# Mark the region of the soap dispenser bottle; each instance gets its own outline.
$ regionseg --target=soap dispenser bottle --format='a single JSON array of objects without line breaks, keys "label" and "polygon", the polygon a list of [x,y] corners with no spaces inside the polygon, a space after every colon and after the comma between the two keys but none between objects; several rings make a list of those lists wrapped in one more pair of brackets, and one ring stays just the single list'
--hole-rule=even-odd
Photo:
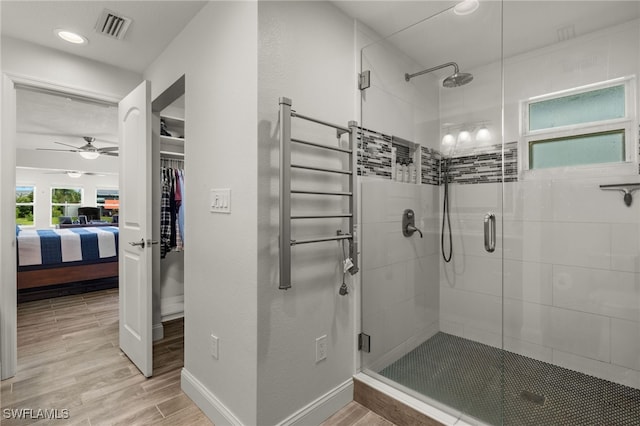
[{"label": "soap dispenser bottle", "polygon": [[408,165],[407,166],[407,162],[403,162],[402,166],[403,174],[403,182],[407,183],[410,181]]},{"label": "soap dispenser bottle", "polygon": [[412,183],[417,183],[417,172],[415,164],[414,164],[412,159],[410,159],[409,162],[408,168],[409,178],[409,182]]},{"label": "soap dispenser bottle", "polygon": [[402,165],[400,160],[398,159],[396,162],[396,173],[395,175],[396,181],[401,182],[404,180],[404,175]]}]

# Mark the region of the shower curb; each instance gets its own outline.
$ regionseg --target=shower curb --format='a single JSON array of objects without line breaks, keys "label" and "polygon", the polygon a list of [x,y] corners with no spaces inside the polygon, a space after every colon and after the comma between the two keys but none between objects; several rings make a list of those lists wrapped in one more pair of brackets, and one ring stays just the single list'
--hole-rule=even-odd
[{"label": "shower curb", "polygon": [[353,380],[354,384],[354,400],[380,416],[397,425],[415,425],[417,424],[427,426],[442,426],[446,425],[424,414],[383,392],[361,381],[355,376]]}]

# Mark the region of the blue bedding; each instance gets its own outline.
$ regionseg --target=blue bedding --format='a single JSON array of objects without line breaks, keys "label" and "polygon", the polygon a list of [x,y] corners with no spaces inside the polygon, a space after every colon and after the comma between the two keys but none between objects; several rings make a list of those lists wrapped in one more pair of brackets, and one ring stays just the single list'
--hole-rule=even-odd
[{"label": "blue bedding", "polygon": [[40,269],[58,266],[97,263],[113,261],[117,261],[118,251],[118,227],[105,226],[107,227],[94,227],[55,229],[35,229],[21,230],[17,236],[18,266],[20,270],[25,268],[32,269]]}]

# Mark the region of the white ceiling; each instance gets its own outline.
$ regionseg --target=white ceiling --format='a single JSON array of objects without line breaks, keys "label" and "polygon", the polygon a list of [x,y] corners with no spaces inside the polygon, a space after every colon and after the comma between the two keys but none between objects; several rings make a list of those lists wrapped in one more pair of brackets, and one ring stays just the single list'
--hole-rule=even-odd
[{"label": "white ceiling", "polygon": [[[186,0],[178,1],[75,1],[52,0],[47,1],[3,0],[0,2],[1,12],[1,34],[28,41],[41,45],[141,73],[149,66],[207,2]],[[101,13],[105,8],[125,16],[133,20],[123,40],[118,40],[96,33],[94,27]],[[84,36],[90,41],[87,45],[81,46],[69,44],[58,38],[53,32],[58,28],[68,29]]]},{"label": "white ceiling", "polygon": [[112,105],[95,103],[82,100],[77,98],[60,96],[23,89],[18,89],[16,97],[17,105],[17,146],[22,149],[53,148],[67,149],[54,143],[56,141],[80,147],[86,143],[81,137],[88,136],[96,138],[95,146],[99,148],[117,145],[118,139],[117,106]]},{"label": "white ceiling", "polygon": [[[20,1],[2,0],[0,4],[2,22],[1,35],[20,39],[132,71],[142,73],[160,54],[207,2],[203,1],[50,1]],[[71,97],[64,97],[18,89],[17,96],[17,146],[22,149],[51,148],[66,148],[53,142],[60,142],[81,147],[85,142],[81,136],[91,136],[96,138],[95,146],[102,147],[117,144],[117,109],[113,106],[94,104]],[[123,40],[117,40],[98,34],[94,29],[98,17],[105,8],[123,15],[133,20]],[[72,45],[61,40],[53,33],[56,28],[70,29],[85,36],[90,42],[84,46]]]},{"label": "white ceiling", "polygon": [[[453,61],[458,63],[462,71],[490,63],[500,59],[503,47],[505,58],[560,42],[560,32],[567,31],[576,37],[640,17],[640,1],[623,0],[581,1],[506,0],[502,2],[490,0],[480,0],[480,7],[472,15],[456,16],[451,9],[458,1],[334,1],[335,5],[350,16],[356,18],[426,68]],[[444,74],[451,73],[451,68],[443,70]]]}]

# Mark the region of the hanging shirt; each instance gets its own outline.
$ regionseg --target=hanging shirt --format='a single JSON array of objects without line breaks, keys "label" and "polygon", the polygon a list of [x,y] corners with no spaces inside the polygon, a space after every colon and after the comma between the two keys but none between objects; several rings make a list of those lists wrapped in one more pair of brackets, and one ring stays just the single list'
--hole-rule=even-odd
[{"label": "hanging shirt", "polygon": [[166,169],[162,168],[161,171],[162,186],[161,193],[161,206],[160,229],[160,242],[161,258],[165,257],[167,252],[171,250],[170,242],[172,222],[171,220],[170,199],[170,193],[169,182],[166,173]]}]

